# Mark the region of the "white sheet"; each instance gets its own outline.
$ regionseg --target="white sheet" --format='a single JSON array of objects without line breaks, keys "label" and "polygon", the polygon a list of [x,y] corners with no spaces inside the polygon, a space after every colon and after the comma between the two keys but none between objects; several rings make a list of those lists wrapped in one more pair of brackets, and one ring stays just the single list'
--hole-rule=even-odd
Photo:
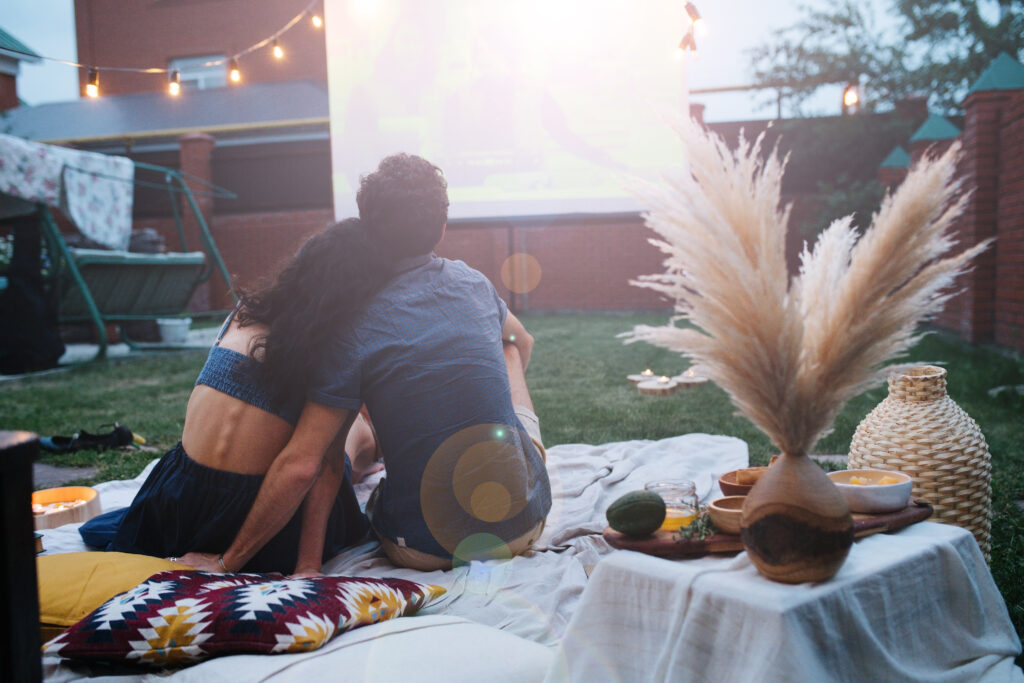
[{"label": "white sheet", "polygon": [[[587,583],[585,568],[594,565],[611,550],[599,535],[606,525],[604,511],[615,498],[654,479],[687,478],[697,481],[699,495],[706,499],[718,495],[717,475],[749,464],[746,443],[731,437],[691,434],[657,441],[627,441],[596,446],[581,444],[560,445],[548,448],[548,469],[552,484],[553,507],[535,551],[509,561],[476,563],[446,572],[420,572],[392,567],[375,542],[351,548],[326,564],[324,571],[338,575],[399,577],[441,585],[449,592],[423,613],[461,617],[553,648],[559,641]],[[149,469],[132,481],[98,484],[104,511],[129,504]],[[46,553],[86,551],[77,532],[77,524],[43,532]],[[54,680],[70,680],[67,667],[59,668],[53,656],[44,658],[45,675]],[[267,675],[286,667],[292,655],[265,657]],[[380,474],[360,486],[358,491],[365,500]],[[340,664],[331,658],[324,658],[325,672]],[[337,637],[338,641],[355,635],[359,631]]]},{"label": "white sheet", "polygon": [[891,535],[879,534],[856,542],[838,574],[830,582],[792,586],[771,582],[758,574],[744,552],[734,557],[708,557],[681,563],[629,552],[611,554],[597,567],[569,625],[549,681],[820,681],[1024,681],[1024,675],[1013,661],[1022,649],[1001,597],[972,535],[961,528],[924,522]]}]

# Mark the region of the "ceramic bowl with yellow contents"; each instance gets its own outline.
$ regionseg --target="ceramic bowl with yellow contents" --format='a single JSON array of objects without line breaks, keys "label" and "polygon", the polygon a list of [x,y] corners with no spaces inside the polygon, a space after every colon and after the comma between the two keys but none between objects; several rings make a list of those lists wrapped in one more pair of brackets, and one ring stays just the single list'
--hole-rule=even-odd
[{"label": "ceramic bowl with yellow contents", "polygon": [[909,503],[912,487],[911,477],[900,472],[869,469],[858,469],[832,472],[828,475],[846,500],[851,512],[868,513],[894,512],[905,508]]}]

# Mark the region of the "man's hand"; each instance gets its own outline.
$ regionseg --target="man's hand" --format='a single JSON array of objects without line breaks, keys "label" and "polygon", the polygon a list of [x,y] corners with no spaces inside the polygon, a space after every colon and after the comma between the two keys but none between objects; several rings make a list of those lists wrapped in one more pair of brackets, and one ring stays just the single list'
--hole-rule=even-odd
[{"label": "man's hand", "polygon": [[292,579],[313,578],[326,576],[322,572],[315,570],[304,570],[300,571],[297,571],[288,577]]},{"label": "man's hand", "polygon": [[213,573],[225,573],[219,562],[217,554],[191,552],[179,558],[166,558],[172,561],[176,561],[189,566],[197,570]]}]

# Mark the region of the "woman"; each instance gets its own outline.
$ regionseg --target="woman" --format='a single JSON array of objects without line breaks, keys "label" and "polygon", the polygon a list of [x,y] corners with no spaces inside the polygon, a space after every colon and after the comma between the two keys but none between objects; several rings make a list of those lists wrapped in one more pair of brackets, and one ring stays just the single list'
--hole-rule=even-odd
[{"label": "woman", "polygon": [[375,248],[357,219],[348,219],[309,239],[272,285],[245,295],[224,324],[188,402],[181,441],[158,461],[129,508],[109,512],[83,525],[80,532],[87,544],[109,550],[177,558],[199,569],[215,571],[292,572],[303,575],[318,574],[323,559],[362,538],[368,527],[353,492],[351,468],[344,452],[348,449],[361,475],[370,469],[374,458],[374,437],[368,423],[351,411],[343,411],[306,400],[305,389],[329,348],[328,333],[344,328],[346,322],[378,288],[389,269],[388,258]]}]

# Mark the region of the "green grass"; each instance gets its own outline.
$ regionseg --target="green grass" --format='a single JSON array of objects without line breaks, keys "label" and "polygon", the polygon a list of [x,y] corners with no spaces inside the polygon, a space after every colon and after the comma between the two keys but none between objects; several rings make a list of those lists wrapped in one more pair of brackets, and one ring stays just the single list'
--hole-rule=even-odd
[{"label": "green grass", "polygon": [[[663,324],[668,315],[567,314],[521,316],[537,340],[527,377],[547,445],[663,438],[696,431],[739,437],[748,443],[752,462],[763,464],[775,452],[769,441],[744,418],[737,416],[725,393],[713,384],[664,398],[640,396],[624,377],[649,367],[662,374],[677,374],[689,364],[677,355],[645,344],[623,345],[616,335],[639,323]],[[183,352],[92,364],[50,376],[4,383],[0,392],[0,428],[30,430],[44,435],[69,434],[81,428],[93,431],[102,423],[118,421],[132,428],[160,452],[174,445],[179,438],[189,392],[205,358],[205,352]],[[990,399],[987,390],[1000,385],[1024,384],[1024,362],[935,334],[927,338],[910,353],[909,360],[946,364],[949,395],[980,424],[992,454],[993,476],[992,573],[1005,599],[1019,635],[1024,633],[1024,515],[1014,503],[1024,497],[1024,434],[1020,417],[1024,412],[1024,397],[1009,393]],[[42,461],[57,465],[93,465],[99,468],[96,476],[76,482],[84,484],[133,477],[156,455],[152,452],[116,451],[44,457]],[[850,401],[836,420],[835,428],[814,450],[820,453],[846,453],[855,427],[888,393],[882,385]]]}]

